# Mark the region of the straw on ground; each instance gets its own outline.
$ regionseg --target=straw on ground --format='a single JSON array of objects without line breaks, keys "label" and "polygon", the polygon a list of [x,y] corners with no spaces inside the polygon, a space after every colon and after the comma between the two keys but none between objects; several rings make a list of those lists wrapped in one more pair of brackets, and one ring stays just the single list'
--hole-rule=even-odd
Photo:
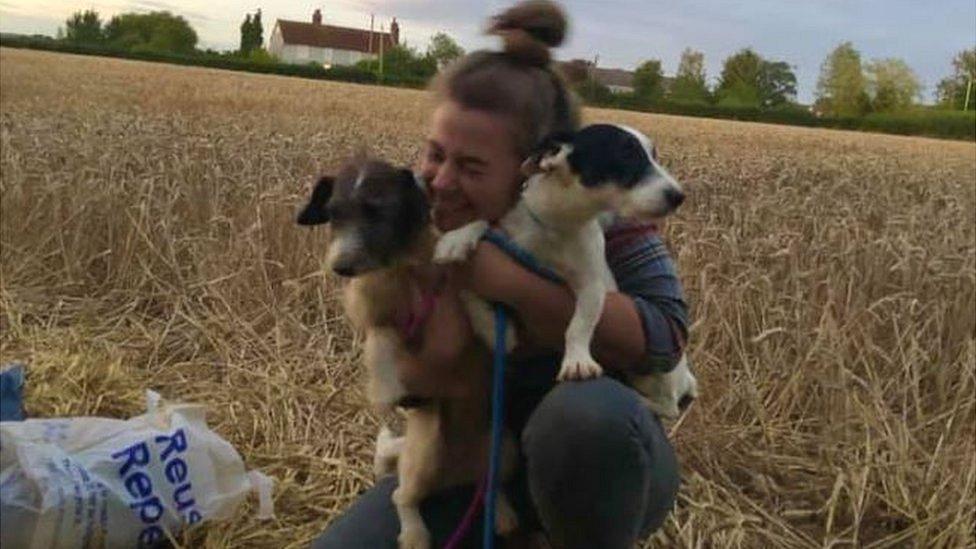
[{"label": "straw on ground", "polygon": [[[291,221],[311,182],[362,144],[389,160],[410,164],[420,152],[431,101],[423,92],[4,49],[0,51],[0,349],[4,358],[29,360],[27,403],[29,414],[128,416],[142,411],[142,391],[150,386],[170,398],[209,404],[211,424],[254,466],[278,478],[276,521],[259,522],[243,511],[238,519],[192,533],[185,543],[210,547],[301,547],[371,482],[370,459],[377,426],[361,395],[360,344],[343,319],[334,280],[321,274],[325,235],[296,228]],[[685,480],[676,511],[649,547],[973,547],[976,498],[976,147],[972,144],[596,110],[588,110],[587,120],[625,122],[655,136],[665,164],[691,190],[689,202],[666,230],[693,310],[692,358],[705,395],[674,433]]]}]

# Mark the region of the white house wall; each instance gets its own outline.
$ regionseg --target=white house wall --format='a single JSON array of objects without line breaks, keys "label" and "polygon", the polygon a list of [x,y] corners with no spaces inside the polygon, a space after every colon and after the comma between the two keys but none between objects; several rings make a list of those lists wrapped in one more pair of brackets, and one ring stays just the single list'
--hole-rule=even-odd
[{"label": "white house wall", "polygon": [[375,58],[375,56],[352,50],[341,50],[329,48],[317,48],[305,45],[275,44],[272,39],[269,51],[283,62],[295,64],[303,64],[312,62],[329,65],[353,65],[364,59]]},{"label": "white house wall", "polygon": [[279,26],[276,24],[269,39],[268,50],[271,55],[282,58],[282,52],[284,45]]}]

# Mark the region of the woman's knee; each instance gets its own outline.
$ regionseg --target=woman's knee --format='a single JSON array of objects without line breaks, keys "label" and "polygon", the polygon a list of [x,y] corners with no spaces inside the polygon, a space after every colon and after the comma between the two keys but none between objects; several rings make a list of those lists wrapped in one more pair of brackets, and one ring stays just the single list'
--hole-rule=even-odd
[{"label": "woman's knee", "polygon": [[658,527],[672,506],[678,486],[678,469],[674,453],[658,420],[647,408],[636,392],[610,377],[590,381],[559,384],[543,399],[530,418],[522,435],[522,448],[527,460],[530,492],[536,508],[547,530],[558,539],[573,540],[610,547],[626,546],[639,536]]},{"label": "woman's knee", "polygon": [[531,415],[522,434],[523,449],[560,442],[572,442],[574,446],[592,441],[595,444],[612,440],[631,445],[635,436],[639,436],[642,417],[647,412],[636,393],[614,379],[603,377],[589,381],[560,383],[546,395]]}]

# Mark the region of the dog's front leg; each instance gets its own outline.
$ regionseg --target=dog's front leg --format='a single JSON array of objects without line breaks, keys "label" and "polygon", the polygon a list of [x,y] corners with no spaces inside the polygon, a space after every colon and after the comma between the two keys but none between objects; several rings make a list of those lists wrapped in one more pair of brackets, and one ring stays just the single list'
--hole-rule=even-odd
[{"label": "dog's front leg", "polygon": [[490,226],[486,221],[478,220],[446,233],[440,237],[436,245],[433,259],[434,263],[446,263],[462,261],[466,259],[474,249]]},{"label": "dog's front leg", "polygon": [[397,362],[400,358],[402,351],[402,343],[396,330],[391,328],[372,328],[367,331],[364,347],[364,363],[366,367],[368,376],[367,395],[370,402],[379,411],[388,411],[407,394],[397,375]]},{"label": "dog's front leg", "polygon": [[400,549],[428,549],[431,545],[430,534],[424,523],[419,509],[421,501],[432,492],[437,481],[436,477],[442,460],[442,439],[439,415],[435,404],[423,407],[410,409],[407,413],[403,446],[399,456],[398,467],[399,487],[393,492],[392,497],[400,522],[400,533],[398,540]]},{"label": "dog's front leg", "polygon": [[[473,293],[466,291],[461,291],[459,295],[472,325],[473,331],[489,349],[494,349],[495,341],[495,312],[490,304]],[[505,352],[510,353],[517,344],[515,325],[510,319],[506,319],[505,334]]]},{"label": "dog's front leg", "polygon": [[586,276],[583,286],[573,288],[576,295],[576,306],[570,323],[565,333],[565,353],[557,379],[561,381],[590,379],[602,375],[603,370],[591,355],[590,346],[596,326],[602,314],[607,288],[604,282],[596,275]]}]

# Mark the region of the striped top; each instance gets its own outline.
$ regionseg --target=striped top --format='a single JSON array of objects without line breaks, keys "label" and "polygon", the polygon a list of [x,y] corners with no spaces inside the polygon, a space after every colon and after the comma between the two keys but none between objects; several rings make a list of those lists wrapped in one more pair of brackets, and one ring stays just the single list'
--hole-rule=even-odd
[{"label": "striped top", "polygon": [[[680,360],[688,334],[688,309],[674,263],[660,236],[657,226],[651,223],[641,224],[615,222],[605,229],[606,245],[606,259],[620,291],[633,299],[642,322],[646,345],[645,356],[640,364],[633,365],[633,372],[641,374],[670,371]],[[547,278],[553,279],[552,273],[539,264],[528,252],[497,231],[490,231],[487,238],[524,266]]]}]

